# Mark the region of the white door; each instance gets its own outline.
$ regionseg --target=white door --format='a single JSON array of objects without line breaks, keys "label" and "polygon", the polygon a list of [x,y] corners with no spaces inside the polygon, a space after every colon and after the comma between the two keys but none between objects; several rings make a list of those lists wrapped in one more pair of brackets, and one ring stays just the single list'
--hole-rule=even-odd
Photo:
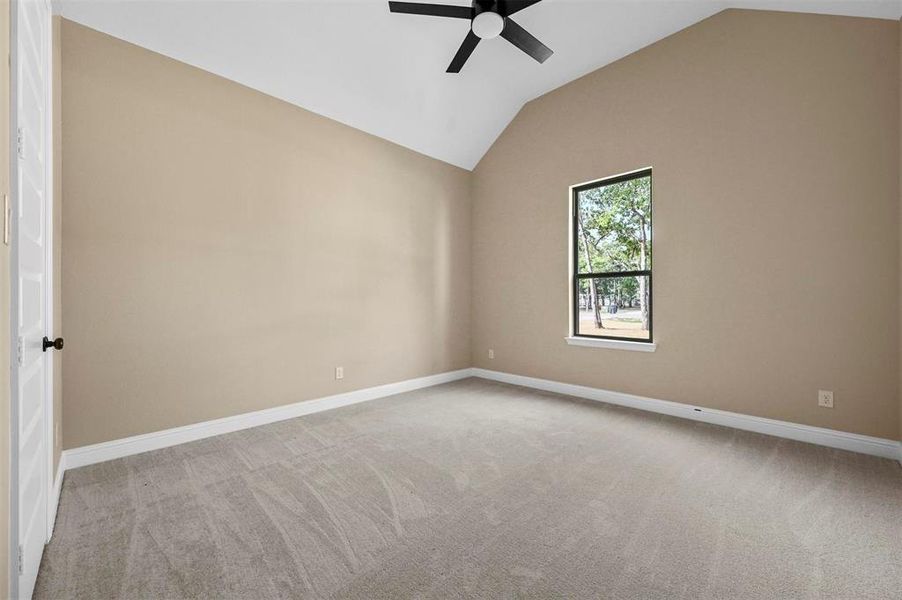
[{"label": "white door", "polygon": [[13,148],[12,282],[11,299],[13,336],[15,340],[12,368],[14,435],[12,474],[17,491],[13,495],[13,540],[18,540],[16,567],[18,574],[16,595],[20,598],[31,598],[48,532],[48,504],[50,473],[49,401],[51,390],[49,353],[43,351],[42,340],[45,335],[51,336],[47,295],[51,271],[48,267],[49,245],[49,175],[50,55],[51,14],[48,0],[19,0],[13,3],[11,52]]}]

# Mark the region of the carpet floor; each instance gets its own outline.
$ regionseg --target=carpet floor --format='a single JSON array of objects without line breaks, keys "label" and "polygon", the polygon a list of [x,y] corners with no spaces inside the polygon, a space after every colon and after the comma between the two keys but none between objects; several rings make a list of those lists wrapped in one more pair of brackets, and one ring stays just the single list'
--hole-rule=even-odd
[{"label": "carpet floor", "polygon": [[54,537],[44,552],[35,598],[218,599],[319,598],[673,598],[764,599],[792,598],[883,599],[902,597],[902,470],[898,462],[474,379],[470,379],[74,470],[66,473]]}]

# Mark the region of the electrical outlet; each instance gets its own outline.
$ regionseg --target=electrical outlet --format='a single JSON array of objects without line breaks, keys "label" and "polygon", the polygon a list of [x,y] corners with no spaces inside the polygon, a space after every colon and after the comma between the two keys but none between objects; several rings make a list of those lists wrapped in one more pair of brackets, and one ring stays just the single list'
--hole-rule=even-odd
[{"label": "electrical outlet", "polygon": [[490,359],[494,359],[494,351],[493,349],[489,349],[488,352],[488,358]]},{"label": "electrical outlet", "polygon": [[335,368],[335,378],[336,380],[340,380],[344,378],[344,376],[343,367],[339,366]]},{"label": "electrical outlet", "polygon": [[818,390],[818,405],[821,407],[830,408],[834,408],[834,397],[832,391],[822,390]]}]

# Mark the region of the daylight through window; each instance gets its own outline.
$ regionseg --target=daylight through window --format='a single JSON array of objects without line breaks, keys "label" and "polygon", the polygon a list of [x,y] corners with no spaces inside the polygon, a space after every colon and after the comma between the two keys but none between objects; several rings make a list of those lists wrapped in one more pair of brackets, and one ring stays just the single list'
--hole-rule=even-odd
[{"label": "daylight through window", "polygon": [[573,189],[573,307],[573,336],[652,342],[652,171],[648,169],[580,186]]}]

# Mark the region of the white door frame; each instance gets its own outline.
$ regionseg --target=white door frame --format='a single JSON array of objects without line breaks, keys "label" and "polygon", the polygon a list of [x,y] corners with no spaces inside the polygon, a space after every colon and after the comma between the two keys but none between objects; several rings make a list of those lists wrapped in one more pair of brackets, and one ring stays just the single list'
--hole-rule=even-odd
[{"label": "white door frame", "polygon": [[[45,148],[45,182],[46,187],[44,207],[45,223],[45,273],[47,277],[44,290],[46,334],[51,339],[55,339],[57,333],[54,318],[54,199],[53,106],[53,32],[51,0],[40,0],[46,3],[48,9],[47,38],[45,42],[46,59],[44,67],[46,75]],[[55,450],[54,419],[54,367],[59,352],[55,350],[49,350],[46,357],[45,374],[45,446],[47,453],[48,492],[47,497],[47,526],[46,543],[50,541],[55,521],[56,507],[53,495],[56,474],[53,467]]]},{"label": "white door frame", "polygon": [[[20,2],[42,2],[48,6],[48,18],[53,19],[49,0],[11,0],[9,45],[10,57],[9,142],[10,178],[9,193],[11,214],[10,263],[10,312],[8,316],[10,325],[9,353],[10,391],[10,454],[9,555],[9,598],[18,598],[19,499],[18,448],[18,419],[20,408],[18,389],[18,250],[18,142],[17,138],[18,112],[18,9]],[[53,164],[53,70],[52,21],[47,23],[48,33],[45,40],[45,130],[45,190],[44,199],[45,271],[44,301],[45,335],[54,337],[53,304]],[[53,365],[55,352],[45,354],[44,413],[45,417],[44,446],[46,454],[46,530],[45,543],[51,539],[57,504],[53,495],[55,475],[53,467],[54,457]]]}]

